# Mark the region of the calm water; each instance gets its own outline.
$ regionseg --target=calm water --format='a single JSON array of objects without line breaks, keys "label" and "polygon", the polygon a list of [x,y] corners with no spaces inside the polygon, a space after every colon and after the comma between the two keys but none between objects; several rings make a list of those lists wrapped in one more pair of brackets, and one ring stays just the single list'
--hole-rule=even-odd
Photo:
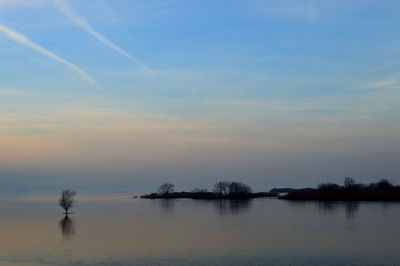
[{"label": "calm water", "polygon": [[232,201],[156,200],[134,199],[127,194],[116,194],[112,195],[77,195],[78,202],[73,215],[64,220],[61,209],[57,206],[58,195],[14,196],[0,197],[0,265],[179,265],[400,265],[400,204],[392,203],[358,203],[345,204],[295,203],[272,199],[258,199],[250,201]]}]

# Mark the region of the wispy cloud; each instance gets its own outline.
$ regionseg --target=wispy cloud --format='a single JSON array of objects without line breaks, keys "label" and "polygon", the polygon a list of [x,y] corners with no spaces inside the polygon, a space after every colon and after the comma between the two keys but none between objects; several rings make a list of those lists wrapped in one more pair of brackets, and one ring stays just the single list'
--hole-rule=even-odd
[{"label": "wispy cloud", "polygon": [[400,84],[399,81],[395,80],[386,80],[377,82],[371,83],[369,83],[365,85],[365,88],[372,89],[376,88],[383,89],[396,89],[400,88]]},{"label": "wispy cloud", "polygon": [[35,43],[28,38],[22,34],[15,31],[1,24],[0,25],[0,33],[1,33],[7,37],[32,49],[44,55],[65,65],[77,73],[84,79],[93,84],[95,83],[95,80],[88,74],[83,70],[77,66],[73,64],[53,53],[41,46]]},{"label": "wispy cloud", "polygon": [[149,72],[152,73],[153,71],[147,66],[135,57],[130,54],[105,37],[97,31],[83,18],[79,15],[72,9],[69,7],[68,3],[64,0],[54,0],[54,1],[61,12],[67,17],[74,23],[81,28],[94,37],[99,41],[115,51],[141,66]]}]

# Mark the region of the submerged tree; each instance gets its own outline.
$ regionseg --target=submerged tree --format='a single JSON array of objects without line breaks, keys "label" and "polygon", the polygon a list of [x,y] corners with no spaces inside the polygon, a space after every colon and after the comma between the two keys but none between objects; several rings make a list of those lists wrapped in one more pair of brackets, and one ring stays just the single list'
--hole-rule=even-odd
[{"label": "submerged tree", "polygon": [[170,183],[165,183],[163,184],[159,187],[158,192],[161,194],[169,194],[174,192],[174,185]]},{"label": "submerged tree", "polygon": [[61,198],[60,198],[58,203],[60,207],[62,207],[65,211],[66,214],[68,214],[68,210],[74,206],[75,202],[74,198],[76,194],[76,192],[75,191],[67,190],[63,190],[61,194]]}]

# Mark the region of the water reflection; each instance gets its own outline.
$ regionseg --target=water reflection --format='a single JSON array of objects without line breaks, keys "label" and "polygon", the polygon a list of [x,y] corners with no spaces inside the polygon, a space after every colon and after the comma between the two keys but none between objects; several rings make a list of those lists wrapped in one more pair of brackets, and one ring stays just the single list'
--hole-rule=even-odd
[{"label": "water reflection", "polygon": [[347,219],[353,219],[357,214],[359,210],[360,203],[355,201],[289,201],[290,204],[295,206],[298,207],[307,205],[310,206],[315,206],[321,214],[326,215],[333,214],[339,212],[344,212],[345,215]]},{"label": "water reflection", "polygon": [[53,203],[59,198],[57,194],[52,201],[22,201],[18,199],[0,200],[0,265],[40,264],[59,265],[239,265],[397,265],[400,260],[398,249],[398,226],[400,222],[400,203],[360,202],[306,202],[302,203],[275,199],[256,199],[248,201],[212,200],[154,200],[142,199],[132,200],[122,195],[117,199],[108,197],[97,200],[80,201],[79,215],[61,215],[55,218],[59,210]]},{"label": "water reflection", "polygon": [[358,211],[359,209],[359,202],[347,202],[345,206],[346,213],[346,217],[349,219],[353,218]]},{"label": "water reflection", "polygon": [[67,215],[66,214],[64,218],[60,220],[59,224],[62,232],[62,234],[64,238],[68,238],[74,235],[75,233],[74,223],[72,218],[71,218]]},{"label": "water reflection", "polygon": [[331,213],[337,210],[338,207],[337,202],[325,201],[318,201],[317,203],[319,212],[323,214],[326,214]]},{"label": "water reflection", "polygon": [[164,213],[168,214],[172,213],[174,206],[174,199],[161,199],[159,200],[160,206],[161,208]]},{"label": "water reflection", "polygon": [[248,210],[251,208],[252,200],[227,200],[221,199],[223,200],[215,200],[214,202],[214,206],[220,215],[234,214],[238,214]]},{"label": "water reflection", "polygon": [[331,213],[341,209],[344,209],[347,218],[350,219],[354,218],[359,209],[359,202],[352,201],[340,202],[339,202],[322,201],[318,202],[319,211],[322,213]]}]

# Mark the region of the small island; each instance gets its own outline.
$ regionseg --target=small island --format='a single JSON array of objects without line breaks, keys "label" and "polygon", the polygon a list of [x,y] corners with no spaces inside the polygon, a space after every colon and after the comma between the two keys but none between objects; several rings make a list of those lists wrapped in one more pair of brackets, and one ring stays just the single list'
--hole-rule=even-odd
[{"label": "small island", "polygon": [[279,199],[290,200],[307,200],[330,201],[400,201],[400,186],[396,186],[386,179],[382,179],[376,183],[372,183],[367,185],[363,184],[357,184],[354,179],[350,177],[346,177],[343,186],[333,183],[324,183],[319,185],[318,188],[296,189],[278,197]]},{"label": "small island", "polygon": [[208,200],[223,199],[249,199],[265,197],[276,197],[277,195],[272,193],[266,192],[260,192],[254,193],[248,185],[241,182],[236,182],[220,181],[215,184],[213,190],[209,191],[206,189],[195,189],[190,192],[174,192],[174,185],[170,183],[166,183],[160,186],[157,193],[153,193],[140,196],[140,198],[155,199],[177,199],[181,198],[196,199]]}]

